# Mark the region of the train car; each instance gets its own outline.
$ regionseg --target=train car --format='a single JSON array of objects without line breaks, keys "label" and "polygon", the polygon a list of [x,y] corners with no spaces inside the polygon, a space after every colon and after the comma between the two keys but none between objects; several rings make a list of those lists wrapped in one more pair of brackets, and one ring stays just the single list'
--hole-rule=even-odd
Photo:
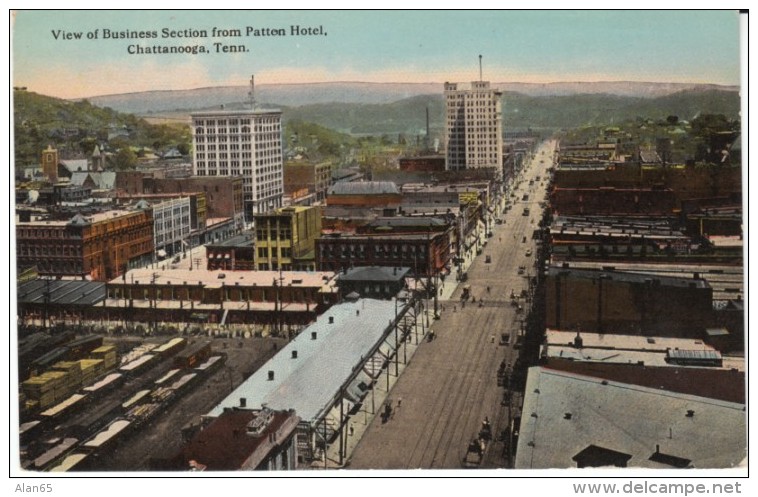
[{"label": "train car", "polygon": [[89,454],[81,452],[76,452],[66,456],[56,465],[50,468],[49,472],[65,472],[81,470],[85,467],[88,461]]},{"label": "train car", "polygon": [[103,344],[103,337],[98,335],[89,335],[72,341],[66,345],[69,351],[69,359],[72,360],[80,359],[85,357],[92,351],[102,346]]},{"label": "train car", "polygon": [[125,380],[125,376],[120,373],[110,373],[101,379],[90,385],[84,387],[82,391],[90,395],[94,398],[99,397],[122,385]]},{"label": "train car", "polygon": [[174,338],[156,348],[152,352],[163,357],[169,357],[178,353],[178,352],[186,347],[187,342],[185,338]]},{"label": "train car", "polygon": [[63,401],[48,409],[40,413],[40,417],[45,420],[59,419],[76,412],[87,403],[88,397],[86,394],[80,394],[76,393],[69,397]]},{"label": "train car", "polygon": [[75,448],[79,441],[77,438],[66,438],[61,440],[48,450],[33,460],[31,469],[42,471],[47,470],[64,457]]},{"label": "train car", "polygon": [[114,444],[119,438],[127,433],[133,422],[120,418],[118,418],[109,424],[106,428],[95,435],[82,444],[81,449],[93,452],[101,452]]},{"label": "train car", "polygon": [[194,368],[197,371],[202,374],[208,375],[214,372],[220,368],[224,364],[225,360],[225,356],[212,356],[206,360],[206,361]]},{"label": "train car", "polygon": [[174,361],[174,367],[184,369],[193,368],[195,367],[210,357],[212,352],[211,347],[211,342],[202,342],[182,351],[175,356]]},{"label": "train car", "polygon": [[156,364],[158,356],[151,354],[145,354],[128,363],[121,366],[119,370],[122,374],[133,375],[131,376],[137,375],[146,370],[152,367]]}]

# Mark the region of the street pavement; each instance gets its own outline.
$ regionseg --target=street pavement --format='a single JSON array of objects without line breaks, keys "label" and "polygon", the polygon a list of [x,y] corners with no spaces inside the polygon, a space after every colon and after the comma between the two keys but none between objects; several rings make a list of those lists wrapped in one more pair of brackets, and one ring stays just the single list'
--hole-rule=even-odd
[{"label": "street pavement", "polygon": [[[504,389],[497,386],[497,370],[502,361],[514,364],[518,353],[513,347],[522,324],[521,319],[527,312],[525,298],[518,301],[524,308],[521,313],[511,303],[510,295],[528,288],[528,277],[534,274],[534,255],[526,256],[527,250],[536,253],[532,232],[537,229],[541,213],[538,205],[545,197],[545,181],[528,182],[539,175],[543,180],[552,161],[553,142],[544,142],[529,165],[514,180],[514,197],[506,199],[512,207],[505,213],[497,213],[505,224],[493,224],[493,237],[487,238],[481,254],[471,259],[466,282],[476,302],[461,300],[462,286],[450,277],[446,279],[440,302],[441,319],[432,321],[436,339],[432,341],[420,341],[407,365],[398,377],[391,377],[389,388],[381,381],[374,395],[392,398],[394,415],[385,423],[379,416],[371,417],[370,407],[353,417],[353,435],[348,436],[348,454],[343,466],[355,469],[460,469],[470,441],[476,437],[485,418],[491,422],[494,438],[508,426],[508,409],[501,404]],[[507,467],[507,458],[502,455],[503,444],[494,440],[489,444],[481,467]],[[499,345],[500,333],[511,333],[510,345]],[[526,266],[525,275],[518,275],[518,266]],[[532,208],[529,216],[522,215],[525,206]],[[523,193],[528,193],[530,199],[522,201]],[[337,466],[327,461],[328,468]],[[490,263],[485,262],[487,254],[491,259]],[[332,460],[332,450],[327,457]]]}]

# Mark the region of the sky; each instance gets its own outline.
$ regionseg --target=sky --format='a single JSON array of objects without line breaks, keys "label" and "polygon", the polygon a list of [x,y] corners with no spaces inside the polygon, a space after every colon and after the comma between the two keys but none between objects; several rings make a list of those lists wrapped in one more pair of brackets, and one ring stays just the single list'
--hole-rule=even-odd
[{"label": "sky", "polygon": [[[478,78],[480,54],[483,58],[483,79],[495,82],[636,81],[707,83],[734,85],[740,84],[739,41],[739,15],[734,11],[87,11],[16,11],[12,20],[12,83],[42,94],[70,98],[151,90],[168,90],[246,84],[253,73],[257,84],[303,83],[336,81],[417,82],[471,81]],[[129,50],[157,46],[204,46],[209,53],[187,54],[129,54]],[[155,32],[157,39],[104,38],[105,30]],[[285,36],[246,36],[247,29],[284,28]],[[163,37],[163,31],[205,30],[208,37]],[[322,28],[325,35],[292,36],[291,26]],[[242,37],[213,37],[212,28],[241,30]],[[214,42],[243,48],[245,52],[219,53]],[[82,38],[65,39],[61,30]]]}]

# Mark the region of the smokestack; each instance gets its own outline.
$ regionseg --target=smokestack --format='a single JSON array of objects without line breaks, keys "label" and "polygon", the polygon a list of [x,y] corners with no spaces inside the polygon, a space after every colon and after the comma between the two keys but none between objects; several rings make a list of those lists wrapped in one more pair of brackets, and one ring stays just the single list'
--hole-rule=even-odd
[{"label": "smokestack", "polygon": [[425,148],[428,150],[430,147],[430,138],[429,109],[427,105],[426,110],[426,127]]},{"label": "smokestack", "polygon": [[254,75],[251,75],[250,84],[250,90],[249,95],[251,110],[255,110],[255,96],[254,79]]},{"label": "smokestack", "polygon": [[481,81],[483,80],[482,71],[482,56],[480,53],[479,58],[479,66],[480,72],[479,70],[480,76],[479,81]]}]

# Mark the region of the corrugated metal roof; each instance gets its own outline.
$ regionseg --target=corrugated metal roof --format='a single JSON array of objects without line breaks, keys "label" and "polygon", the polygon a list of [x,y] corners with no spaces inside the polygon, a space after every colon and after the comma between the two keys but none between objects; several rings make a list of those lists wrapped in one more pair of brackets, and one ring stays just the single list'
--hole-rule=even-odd
[{"label": "corrugated metal roof", "polygon": [[382,181],[375,182],[369,181],[364,182],[339,182],[334,184],[329,190],[328,195],[365,195],[388,194],[398,194],[400,193],[396,184],[392,182]]},{"label": "corrugated metal roof", "polygon": [[[26,282],[18,286],[18,299],[20,303],[25,304],[37,303],[42,304],[47,302],[51,304],[80,305],[94,305],[105,299],[106,294],[105,283],[76,280],[48,280],[39,279]],[[44,296],[49,291],[48,298]]]},{"label": "corrugated metal roof", "polygon": [[[293,409],[300,418],[309,422],[315,422],[322,410],[328,406],[337,394],[339,389],[353,372],[354,368],[366,360],[369,352],[382,338],[396,312],[395,302],[370,299],[362,300],[335,305],[304,330],[251,377],[208,413],[211,417],[218,417],[226,408],[239,407],[241,397],[246,399],[248,407],[257,408],[264,404],[275,410]],[[269,381],[269,371],[273,371],[274,379]],[[297,358],[292,357],[292,351],[297,351]],[[317,338],[313,341],[311,333],[316,333]],[[334,320],[333,324],[328,323],[330,318]]]}]

